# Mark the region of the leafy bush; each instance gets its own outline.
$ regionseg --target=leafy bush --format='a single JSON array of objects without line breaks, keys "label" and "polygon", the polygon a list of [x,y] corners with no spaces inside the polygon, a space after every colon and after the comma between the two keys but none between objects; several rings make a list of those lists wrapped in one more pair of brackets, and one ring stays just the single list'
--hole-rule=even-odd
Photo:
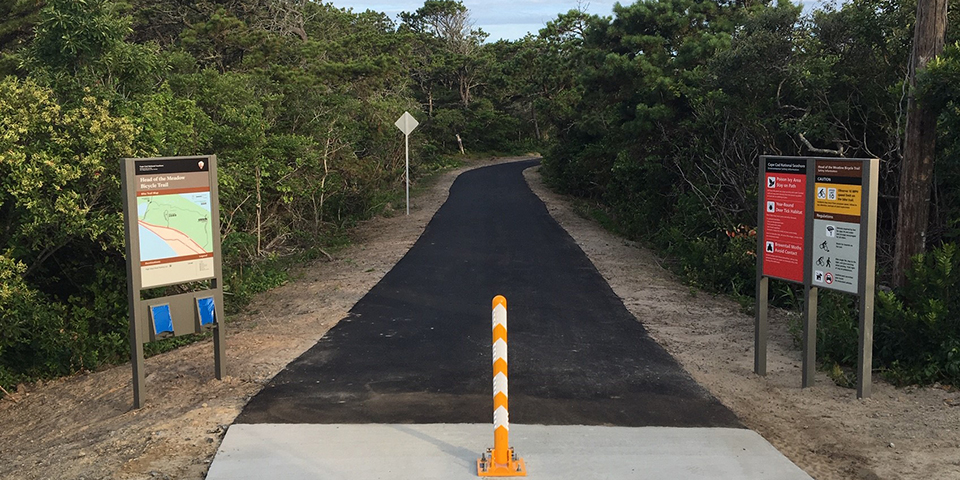
[{"label": "leafy bush", "polygon": [[64,354],[60,347],[71,337],[61,332],[63,313],[62,307],[45,301],[42,295],[23,281],[22,276],[26,269],[24,264],[5,256],[0,255],[0,385],[10,386],[25,378],[63,373],[64,368],[59,364]]},{"label": "leafy bush", "polygon": [[960,386],[960,286],[960,255],[956,244],[947,244],[929,253],[918,256],[908,274],[906,286],[898,292],[882,291],[877,294],[877,312],[875,350],[878,363],[886,368],[890,377],[901,383],[922,383],[943,382]]},{"label": "leafy bush", "polygon": [[[956,385],[960,384],[960,296],[956,293],[960,285],[960,255],[955,244],[946,244],[926,254],[916,257],[907,277],[906,286],[898,291],[882,289],[876,293],[874,325],[874,364],[881,369],[885,377],[897,384],[927,384],[938,382]],[[833,376],[842,383],[847,375],[841,372],[841,366],[851,366],[857,363],[859,335],[858,297],[822,290],[819,295],[818,310],[818,357],[825,367],[834,369]]]},{"label": "leafy bush", "polygon": [[837,364],[844,366],[856,365],[858,356],[859,332],[859,319],[856,296],[820,289],[818,296],[817,347],[818,360],[827,368]]},{"label": "leafy bush", "polygon": [[61,107],[52,90],[10,77],[0,82],[0,224],[5,225],[0,236],[0,381],[7,385],[22,379],[53,376],[96,367],[104,361],[122,357],[125,350],[126,298],[123,270],[123,237],[120,213],[120,194],[118,158],[132,156],[137,130],[127,119],[110,114],[109,104],[85,95],[75,107]]}]

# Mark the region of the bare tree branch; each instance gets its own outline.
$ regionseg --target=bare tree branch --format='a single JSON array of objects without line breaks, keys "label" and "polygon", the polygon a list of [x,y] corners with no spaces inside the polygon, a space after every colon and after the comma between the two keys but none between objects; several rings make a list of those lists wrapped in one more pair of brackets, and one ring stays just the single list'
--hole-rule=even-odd
[{"label": "bare tree branch", "polygon": [[812,145],[802,132],[798,132],[798,136],[800,140],[807,148],[809,150],[814,153],[836,155],[841,157],[845,157],[842,144],[839,150],[834,150],[828,149],[818,148]]}]

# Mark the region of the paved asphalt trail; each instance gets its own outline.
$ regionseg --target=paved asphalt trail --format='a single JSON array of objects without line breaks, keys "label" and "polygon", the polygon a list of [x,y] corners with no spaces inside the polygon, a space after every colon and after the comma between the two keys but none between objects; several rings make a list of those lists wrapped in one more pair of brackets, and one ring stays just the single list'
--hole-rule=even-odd
[{"label": "paved asphalt trail", "polygon": [[537,164],[536,160],[491,166],[463,173],[452,186],[449,198],[408,253],[350,312],[350,316],[331,329],[316,345],[290,364],[250,401],[235,423],[482,423],[491,422],[491,299],[499,293],[508,299],[510,406],[512,424],[710,427],[742,427],[734,415],[701,387],[652,339],[621,302],[572,238],[555,222],[525,182],[521,171]]}]

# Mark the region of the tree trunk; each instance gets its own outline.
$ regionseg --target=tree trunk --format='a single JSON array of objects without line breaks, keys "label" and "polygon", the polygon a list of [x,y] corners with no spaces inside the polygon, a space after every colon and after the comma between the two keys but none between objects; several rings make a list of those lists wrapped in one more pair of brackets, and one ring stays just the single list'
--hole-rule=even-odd
[{"label": "tree trunk", "polygon": [[324,173],[320,183],[320,195],[319,208],[315,215],[315,231],[318,235],[321,230],[321,224],[323,216],[323,211],[326,194],[325,186],[329,173],[328,161],[332,143],[332,123],[325,146],[323,156],[323,163]]},{"label": "tree trunk", "polygon": [[256,192],[256,231],[257,243],[256,252],[258,256],[262,254],[262,209],[261,186],[261,174],[260,167],[256,165],[255,170]]},{"label": "tree trunk", "polygon": [[459,81],[461,101],[464,107],[469,107],[470,101],[470,87],[468,79],[461,75]]},{"label": "tree trunk", "polygon": [[925,104],[916,98],[916,74],[943,50],[947,17],[947,0],[918,0],[913,49],[910,61],[909,86],[904,151],[901,171],[897,226],[894,257],[893,282],[896,287],[905,284],[906,272],[910,267],[912,257],[925,251],[926,232],[929,222],[930,203],[935,151],[936,126],[939,109],[936,105]]},{"label": "tree trunk", "polygon": [[535,103],[534,101],[531,101],[531,105],[532,117],[534,124],[536,140],[541,142],[542,138],[541,133],[538,121],[537,113]]}]

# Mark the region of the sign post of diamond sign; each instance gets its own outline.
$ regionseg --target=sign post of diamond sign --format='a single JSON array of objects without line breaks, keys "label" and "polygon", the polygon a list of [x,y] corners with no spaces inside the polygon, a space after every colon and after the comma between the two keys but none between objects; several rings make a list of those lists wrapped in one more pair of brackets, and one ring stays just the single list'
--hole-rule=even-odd
[{"label": "sign post of diamond sign", "polygon": [[409,112],[405,112],[395,123],[396,127],[401,130],[405,137],[405,147],[406,171],[405,175],[406,179],[406,215],[409,215],[410,206],[409,193],[410,180],[409,167],[410,163],[409,158],[409,137],[411,132],[420,124]]},{"label": "sign post of diamond sign", "polygon": [[[222,379],[224,351],[223,303],[216,165],[216,156],[123,159],[121,164],[128,277],[131,355],[133,368],[134,407],[141,408],[143,400],[143,343],[164,338],[213,330],[216,377]],[[143,298],[143,290],[193,283],[189,293]]]},{"label": "sign post of diamond sign", "polygon": [[803,346],[803,387],[812,386],[815,372],[817,297],[819,287],[857,295],[860,299],[860,346],[858,376],[858,398],[870,396],[871,381],[873,312],[875,276],[877,186],[879,161],[875,159],[850,159],[764,156],[760,159],[758,224],[757,307],[755,329],[755,373],[766,374],[767,316],[770,278],[802,284],[805,292]]}]

